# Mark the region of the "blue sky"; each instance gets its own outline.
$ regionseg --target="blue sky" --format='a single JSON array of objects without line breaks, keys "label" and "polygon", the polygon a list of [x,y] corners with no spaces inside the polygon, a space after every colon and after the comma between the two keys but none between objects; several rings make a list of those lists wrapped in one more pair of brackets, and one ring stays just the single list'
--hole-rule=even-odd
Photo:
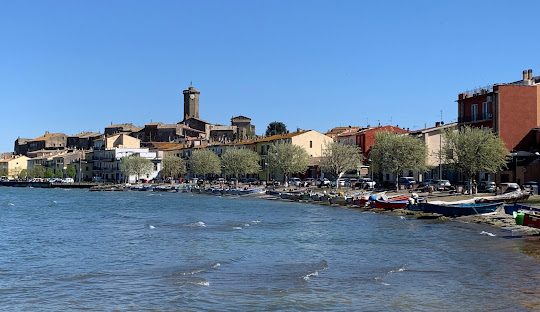
[{"label": "blue sky", "polygon": [[34,138],[48,132],[63,132],[69,135],[85,131],[102,131],[108,124],[130,122],[139,126],[152,122],[176,123],[183,119],[182,91],[191,83],[200,91],[200,118],[213,123],[230,124],[230,118],[239,115],[250,117],[261,135],[271,121],[283,121],[289,129],[313,129],[323,132],[335,126],[390,124],[413,129],[434,125],[442,113],[444,122],[456,121],[457,115],[456,99],[459,92],[490,84],[520,80],[522,70],[532,68],[534,75],[540,75],[539,50],[535,22],[540,2],[475,1],[151,1],[0,1],[0,103],[2,110],[0,152],[12,152],[16,137]]}]

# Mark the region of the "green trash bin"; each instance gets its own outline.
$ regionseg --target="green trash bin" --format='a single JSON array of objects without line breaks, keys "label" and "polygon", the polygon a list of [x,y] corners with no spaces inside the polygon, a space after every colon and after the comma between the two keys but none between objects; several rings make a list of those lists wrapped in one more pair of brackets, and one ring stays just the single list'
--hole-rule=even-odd
[{"label": "green trash bin", "polygon": [[523,225],[524,217],[524,213],[520,212],[516,212],[518,213],[515,213],[515,220],[517,225]]}]

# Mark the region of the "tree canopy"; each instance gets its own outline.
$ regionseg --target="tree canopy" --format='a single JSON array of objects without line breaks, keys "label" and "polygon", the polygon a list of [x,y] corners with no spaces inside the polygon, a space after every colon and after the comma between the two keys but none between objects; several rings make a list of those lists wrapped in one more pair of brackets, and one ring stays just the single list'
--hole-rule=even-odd
[{"label": "tree canopy", "polygon": [[279,122],[275,121],[269,124],[266,130],[266,136],[270,136],[278,134],[283,134],[287,133],[287,129],[284,123],[283,122]]},{"label": "tree canopy", "polygon": [[189,161],[191,171],[197,175],[206,175],[211,173],[216,174],[221,173],[221,163],[219,158],[213,151],[202,149],[204,150],[198,150],[194,151]]},{"label": "tree canopy", "polygon": [[273,144],[268,152],[268,158],[270,170],[275,173],[279,173],[284,174],[287,179],[291,173],[302,173],[306,171],[309,166],[309,155],[305,149],[300,146],[281,142]]},{"label": "tree canopy", "polygon": [[27,170],[27,174],[29,178],[44,178],[45,176],[45,171],[44,167],[40,165],[36,165],[36,166],[31,167],[28,169]]},{"label": "tree canopy", "polygon": [[326,144],[323,154],[321,165],[322,170],[333,174],[336,178],[340,178],[347,170],[359,170],[362,163],[362,155],[361,155],[358,147],[354,145],[349,145],[337,142],[330,142]]},{"label": "tree canopy", "polygon": [[71,165],[68,165],[66,169],[66,173],[69,178],[74,178],[76,175],[76,170],[75,166],[74,166],[70,164]]},{"label": "tree canopy", "polygon": [[27,169],[23,169],[18,173],[18,177],[21,178],[26,178],[27,176]]},{"label": "tree canopy", "polygon": [[146,175],[152,173],[154,166],[152,162],[148,159],[141,157],[138,155],[132,155],[125,157],[121,158],[120,169],[124,174],[126,178],[134,174],[138,181],[140,176]]},{"label": "tree canopy", "polygon": [[54,177],[57,178],[62,178],[63,176],[63,169],[61,168],[56,168],[55,171]]},{"label": "tree canopy", "polygon": [[372,147],[370,155],[374,169],[384,172],[389,172],[395,175],[396,179],[396,187],[398,187],[398,179],[404,170],[415,170],[417,171],[426,169],[427,155],[427,148],[424,142],[417,138],[411,136],[392,133],[385,131],[380,131],[375,134],[375,143]]},{"label": "tree canopy", "polygon": [[508,153],[502,140],[490,130],[465,126],[458,131],[448,131],[444,132],[444,143],[442,147],[443,159],[464,175],[471,179],[481,172],[496,172],[506,167],[506,157]]},{"label": "tree canopy", "polygon": [[226,174],[231,174],[237,177],[241,174],[257,173],[260,169],[259,163],[260,159],[259,155],[255,151],[248,149],[243,149],[229,148],[221,155],[221,160],[223,168],[223,172]]},{"label": "tree canopy", "polygon": [[165,156],[163,160],[163,166],[161,172],[162,177],[172,177],[177,178],[185,174],[186,173],[186,169],[185,162],[181,157],[173,156]]}]

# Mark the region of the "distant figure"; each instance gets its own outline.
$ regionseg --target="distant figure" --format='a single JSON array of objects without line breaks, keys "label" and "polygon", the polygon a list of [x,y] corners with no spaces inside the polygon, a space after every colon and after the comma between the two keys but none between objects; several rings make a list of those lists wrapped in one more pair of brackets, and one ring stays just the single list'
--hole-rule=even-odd
[{"label": "distant figure", "polygon": [[476,180],[473,180],[472,187],[472,194],[477,194],[477,185]]}]

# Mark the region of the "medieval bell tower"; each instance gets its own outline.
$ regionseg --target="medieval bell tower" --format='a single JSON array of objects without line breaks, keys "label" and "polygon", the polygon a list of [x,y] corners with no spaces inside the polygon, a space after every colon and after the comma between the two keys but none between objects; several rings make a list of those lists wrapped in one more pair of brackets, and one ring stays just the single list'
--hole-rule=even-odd
[{"label": "medieval bell tower", "polygon": [[191,84],[187,90],[183,90],[184,98],[184,120],[186,120],[193,117],[198,118],[199,118],[199,99],[200,91],[196,90],[195,89]]}]

